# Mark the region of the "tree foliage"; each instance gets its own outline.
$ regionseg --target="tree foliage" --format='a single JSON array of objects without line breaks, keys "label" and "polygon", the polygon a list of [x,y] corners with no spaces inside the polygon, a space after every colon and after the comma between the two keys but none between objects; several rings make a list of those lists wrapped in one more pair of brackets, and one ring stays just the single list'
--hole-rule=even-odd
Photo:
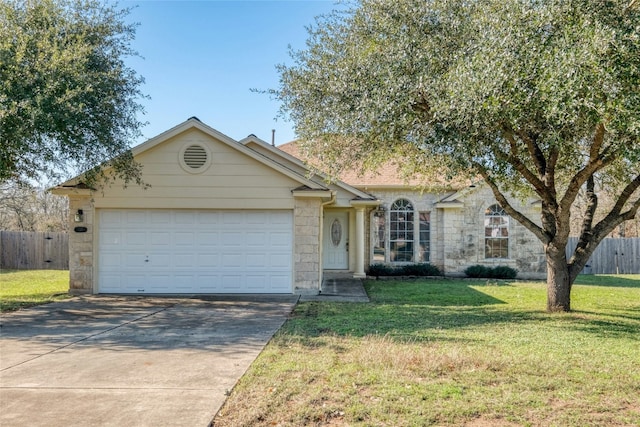
[{"label": "tree foliage", "polygon": [[136,115],[142,111],[140,85],[144,80],[124,64],[125,58],[136,53],[129,46],[135,35],[135,26],[124,21],[129,10],[119,10],[112,4],[95,0],[3,0],[0,4],[0,181],[49,178],[85,172],[85,183],[90,184],[108,176],[103,172],[108,168],[111,176],[140,183],[140,169],[129,152],[129,144],[137,136],[142,125]]},{"label": "tree foliage", "polygon": [[[407,170],[442,173],[443,165],[451,176],[463,174],[482,177],[505,210],[538,237],[545,247],[548,269],[548,310],[569,310],[571,285],[599,242],[619,224],[636,216],[640,203],[640,16],[637,5],[626,0],[360,0],[349,11],[339,11],[319,19],[310,30],[306,49],[292,53],[294,65],[280,67],[281,87],[273,92],[283,103],[283,113],[292,119],[308,153],[339,169],[356,161],[371,168],[390,157],[401,158]],[[570,230],[572,207],[581,189],[586,195],[579,245],[569,260],[564,253]],[[506,194],[538,197],[542,203],[541,218],[528,218],[509,204]],[[608,210],[599,214],[595,181],[603,183],[615,196]]]}]

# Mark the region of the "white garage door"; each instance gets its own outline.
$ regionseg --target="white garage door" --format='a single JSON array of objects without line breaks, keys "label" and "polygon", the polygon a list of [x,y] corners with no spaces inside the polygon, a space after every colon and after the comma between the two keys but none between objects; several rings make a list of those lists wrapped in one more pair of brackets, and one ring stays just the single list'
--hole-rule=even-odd
[{"label": "white garage door", "polygon": [[292,293],[292,211],[210,211],[176,210],[99,210],[99,226],[98,285],[100,293],[131,293],[135,294],[172,293]]}]

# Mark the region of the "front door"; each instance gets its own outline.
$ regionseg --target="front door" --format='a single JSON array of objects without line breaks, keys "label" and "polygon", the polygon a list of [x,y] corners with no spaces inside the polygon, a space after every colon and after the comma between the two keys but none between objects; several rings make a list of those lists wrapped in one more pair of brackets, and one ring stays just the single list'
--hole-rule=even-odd
[{"label": "front door", "polygon": [[348,222],[349,216],[348,212],[337,212],[325,211],[324,215],[323,232],[323,268],[335,270],[347,270],[349,265],[348,262]]}]

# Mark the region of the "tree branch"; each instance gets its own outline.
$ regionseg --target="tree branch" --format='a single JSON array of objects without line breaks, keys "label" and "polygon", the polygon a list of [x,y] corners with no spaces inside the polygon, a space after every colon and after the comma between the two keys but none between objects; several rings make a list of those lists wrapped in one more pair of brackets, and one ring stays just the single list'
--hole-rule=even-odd
[{"label": "tree branch", "polygon": [[598,203],[598,199],[595,193],[595,180],[593,175],[588,178],[586,195],[587,199],[587,206],[585,212],[585,216],[583,221],[579,240],[573,253],[568,263],[570,270],[575,264],[581,270],[584,265],[593,251],[588,249],[593,241],[593,221]]},{"label": "tree branch", "polygon": [[559,204],[561,210],[566,211],[570,209],[580,189],[593,174],[611,164],[617,157],[615,153],[609,154],[609,146],[601,150],[604,140],[605,128],[603,124],[599,124],[596,128],[596,130],[590,150],[589,162],[579,171],[575,174]]},{"label": "tree branch", "polygon": [[558,147],[554,146],[549,149],[549,157],[544,177],[544,181],[552,199],[555,200],[557,199],[556,183],[555,178],[555,173],[557,162],[559,158],[559,152]]},{"label": "tree branch", "polygon": [[493,192],[494,196],[501,206],[508,214],[519,222],[528,229],[535,235],[545,244],[549,242],[550,240],[544,230],[525,215],[515,209],[508,201],[499,189],[497,185],[490,176],[485,168],[481,164],[475,163],[475,167]]},{"label": "tree branch", "polygon": [[623,222],[634,218],[640,208],[640,196],[635,200],[627,211],[622,212],[622,210],[633,194],[640,186],[640,175],[638,175],[622,191],[616,203],[609,213],[594,227],[593,232],[594,238],[599,241],[607,235],[617,226]]},{"label": "tree branch", "polygon": [[547,167],[547,162],[544,154],[537,143],[530,137],[524,132],[518,132],[517,134],[525,143],[529,152],[529,154],[534,162],[539,175],[541,177],[545,176]]},{"label": "tree branch", "polygon": [[509,144],[510,148],[510,152],[508,155],[496,150],[496,154],[501,157],[515,168],[534,188],[539,197],[546,200],[548,199],[549,195],[543,181],[527,168],[525,164],[518,158],[517,153],[518,150],[516,141],[513,133],[505,128],[503,131],[503,135]]}]

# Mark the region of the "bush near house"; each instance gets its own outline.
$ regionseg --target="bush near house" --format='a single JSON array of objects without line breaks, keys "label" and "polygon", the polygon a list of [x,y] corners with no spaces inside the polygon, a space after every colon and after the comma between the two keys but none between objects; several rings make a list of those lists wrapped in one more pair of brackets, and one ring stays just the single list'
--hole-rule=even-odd
[{"label": "bush near house", "polygon": [[506,279],[515,279],[517,275],[518,271],[517,270],[507,266],[503,266],[489,267],[482,265],[476,265],[468,267],[465,271],[465,276],[472,278],[483,278]]},{"label": "bush near house", "polygon": [[369,266],[368,274],[375,277],[386,276],[442,276],[442,272],[434,265],[427,263],[418,263],[414,264],[410,264],[398,266],[392,266],[384,264],[373,264]]}]

